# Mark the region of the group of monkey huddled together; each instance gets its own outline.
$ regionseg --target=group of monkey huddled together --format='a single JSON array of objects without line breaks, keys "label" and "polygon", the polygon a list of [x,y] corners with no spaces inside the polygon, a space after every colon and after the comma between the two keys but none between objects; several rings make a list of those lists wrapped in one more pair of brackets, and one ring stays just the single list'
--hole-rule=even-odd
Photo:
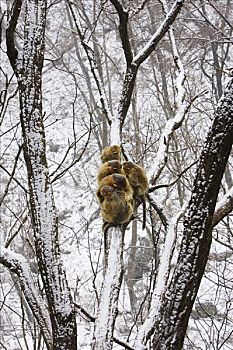
[{"label": "group of monkey huddled together", "polygon": [[122,155],[121,154],[121,147],[118,145],[114,145],[105,148],[102,152],[101,159],[103,164],[100,167],[97,178],[98,185],[97,196],[101,209],[101,214],[104,222],[103,229],[105,231],[110,227],[129,223],[134,216],[135,211],[140,203],[143,203],[143,228],[145,228],[145,215],[146,211],[145,202],[145,197],[148,191],[148,180],[145,171],[141,166],[129,161],[121,162]]}]

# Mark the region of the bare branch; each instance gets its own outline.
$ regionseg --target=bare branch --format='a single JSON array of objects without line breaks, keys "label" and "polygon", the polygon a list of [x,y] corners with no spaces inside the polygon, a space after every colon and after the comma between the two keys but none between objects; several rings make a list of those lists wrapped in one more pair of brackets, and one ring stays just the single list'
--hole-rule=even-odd
[{"label": "bare branch", "polygon": [[14,176],[16,169],[19,157],[22,150],[22,146],[23,148],[22,144],[19,148],[19,149],[15,158],[14,165],[11,173],[10,178],[8,182],[1,198],[0,199],[0,207],[2,203],[8,192],[11,182],[14,177]]},{"label": "bare branch", "polygon": [[102,107],[103,112],[109,124],[111,124],[110,113],[106,96],[105,95],[105,91],[102,85],[98,70],[96,67],[95,57],[94,52],[91,48],[85,41],[85,39],[80,29],[73,9],[71,1],[67,0],[66,0],[70,10],[72,17],[74,21],[76,30],[78,35],[87,57],[91,70],[94,79],[99,93],[99,96]]},{"label": "bare branch", "polygon": [[10,19],[8,23],[8,26],[6,30],[6,37],[7,53],[12,66],[15,71],[16,68],[16,61],[18,54],[18,52],[15,46],[14,35],[15,35],[15,31],[21,9],[22,4],[22,0],[16,0],[13,2],[12,11],[11,9]]},{"label": "bare branch", "polygon": [[118,13],[120,25],[119,23],[119,31],[123,48],[125,57],[126,59],[127,65],[130,65],[133,59],[133,55],[128,31],[128,19],[129,15],[128,11],[124,8],[119,0],[110,0],[110,1],[113,5]]},{"label": "bare branch", "polygon": [[[83,313],[84,316],[88,318],[90,322],[95,322],[96,318],[89,314],[89,312],[87,312],[84,308],[79,305],[75,303],[74,302],[75,307],[82,313]],[[126,349],[130,350],[134,350],[134,348],[130,346],[130,345],[125,342],[122,341],[117,338],[113,337],[113,341],[119,345],[123,346]]]}]

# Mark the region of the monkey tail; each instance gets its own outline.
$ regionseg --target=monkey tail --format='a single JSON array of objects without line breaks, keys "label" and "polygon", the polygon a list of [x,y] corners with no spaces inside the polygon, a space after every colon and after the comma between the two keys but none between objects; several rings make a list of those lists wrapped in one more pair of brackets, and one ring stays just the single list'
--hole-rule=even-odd
[{"label": "monkey tail", "polygon": [[109,245],[109,241],[107,232],[109,228],[115,226],[114,224],[106,222],[104,222],[102,228],[104,239],[104,259],[105,269],[107,266],[108,259]]},{"label": "monkey tail", "polygon": [[142,196],[142,200],[143,212],[142,229],[144,230],[146,226],[146,200],[145,196]]}]

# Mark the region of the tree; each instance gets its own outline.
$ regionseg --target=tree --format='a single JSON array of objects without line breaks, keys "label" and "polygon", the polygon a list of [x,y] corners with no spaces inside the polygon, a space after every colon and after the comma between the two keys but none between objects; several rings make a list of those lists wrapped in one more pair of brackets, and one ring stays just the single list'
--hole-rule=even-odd
[{"label": "tree", "polygon": [[[119,1],[49,3],[45,1],[17,0],[12,3],[6,32],[7,54],[16,78],[18,95],[23,144],[19,149],[12,170],[2,167],[9,178],[2,201],[5,206],[14,181],[29,199],[31,211],[18,218],[7,236],[5,247],[1,247],[0,262],[18,278],[26,301],[22,307],[25,311],[27,303],[33,314],[48,349],[76,349],[82,327],[76,325],[76,317],[83,317],[95,325],[88,336],[94,349],[111,349],[114,342],[128,349],[181,349],[183,344],[193,306],[205,269],[211,245],[213,228],[232,211],[232,189],[227,193],[214,209],[232,147],[233,125],[232,115],[233,79],[229,82],[214,114],[214,119],[202,150],[194,148],[200,141],[200,134],[195,137],[188,130],[196,124],[195,112],[210,115],[205,90],[199,87],[192,69],[189,70],[181,34],[185,24],[178,12],[187,13],[196,8],[196,3],[183,6],[184,1],[176,0],[170,8],[165,0],[152,4],[148,1],[124,4]],[[112,143],[121,143],[126,156],[137,160],[143,157],[152,183],[148,197],[149,216],[146,240],[154,243],[149,248],[153,258],[151,266],[145,256],[146,249],[136,249],[141,233],[137,226],[137,219],[133,222],[131,239],[128,229],[112,228],[108,231],[109,249],[107,265],[102,265],[98,249],[93,249],[95,238],[90,234],[101,230],[91,225],[98,219],[98,206],[92,203],[90,216],[87,207],[82,211],[83,193],[89,192],[89,202],[93,202],[95,163],[92,151]],[[64,241],[69,240],[67,219],[63,227],[62,218],[71,215],[68,209],[58,215],[54,197],[54,188],[67,180],[67,187],[74,183],[81,212],[74,212],[80,222],[71,228],[73,241],[77,239],[78,244],[71,247],[80,253],[79,264],[88,256],[92,275],[78,273],[77,285],[65,274],[61,254],[65,257]],[[57,116],[63,102],[68,110],[61,109],[61,122],[69,112],[72,118],[68,143],[63,149],[63,155],[56,154],[54,164],[49,153],[48,125],[58,124]],[[33,271],[28,259],[8,248],[30,216],[32,222],[27,231],[34,233],[30,245],[37,259],[38,274]],[[46,115],[41,101],[52,93],[42,92],[42,76],[51,80],[50,71],[54,70],[63,77],[62,92],[67,92],[55,107],[48,107],[52,115]],[[118,312],[124,279],[128,275],[132,310],[131,329],[127,331],[127,340],[123,341],[118,330],[122,311]],[[140,303],[135,289],[138,280],[142,279],[145,271],[137,271],[140,251],[142,259],[141,266],[146,263],[150,276]],[[10,83],[6,73],[6,89],[1,94],[5,107],[1,110],[4,121],[10,110]],[[156,107],[148,108],[143,90],[155,92]],[[18,178],[19,163],[26,166],[28,185]],[[91,305],[85,304],[82,290],[85,280],[91,280],[93,292],[88,284],[86,290]],[[176,202],[176,208],[171,208],[171,216],[164,209],[165,204],[169,208],[168,199]],[[223,74],[219,74],[216,81],[219,97],[221,92]],[[161,204],[155,193],[161,189],[167,191]],[[219,46],[212,46],[213,60],[216,64]],[[204,62],[196,75],[207,74]],[[123,245],[128,240],[129,242],[129,259]],[[191,18],[190,33],[196,25],[195,19]],[[192,170],[200,154],[195,177]],[[115,44],[120,42],[121,50],[117,56]],[[215,16],[219,16],[219,8],[212,6]],[[91,170],[86,177],[85,162]],[[20,33],[22,25],[24,29],[23,43]],[[209,22],[203,6],[204,21]],[[46,16],[50,30],[45,31]],[[20,159],[21,148],[24,154],[24,162]],[[61,8],[67,16],[60,18]],[[112,34],[119,40],[113,43]],[[87,243],[78,245],[81,238]],[[56,32],[55,43],[51,33]],[[231,170],[228,162],[228,179]],[[62,21],[58,30],[56,22]],[[195,46],[192,40],[190,46],[194,50]],[[88,253],[82,254],[80,246]],[[74,167],[80,162],[80,170]],[[131,140],[132,133],[138,137]],[[86,180],[85,190],[81,191]],[[84,235],[78,235],[79,229]],[[49,146],[56,148],[54,143]],[[13,230],[19,224],[19,229]]]},{"label": "tree", "polygon": [[18,82],[19,91],[20,117],[23,139],[24,156],[27,169],[30,206],[36,253],[39,268],[48,303],[50,321],[44,307],[44,315],[38,314],[39,302],[35,299],[36,295],[35,286],[33,286],[33,294],[30,290],[30,278],[27,267],[23,268],[24,264],[15,256],[9,255],[3,251],[2,263],[15,272],[21,280],[26,299],[39,323],[48,347],[55,349],[74,349],[76,345],[76,324],[74,308],[64,271],[60,259],[60,252],[58,238],[58,226],[53,195],[46,156],[46,151],[42,104],[42,93],[41,88],[44,51],[44,38],[47,1],[26,1],[24,35],[24,44],[22,52],[18,52],[15,45],[15,31],[22,6],[22,0],[14,2],[6,34],[7,46],[7,53]]}]

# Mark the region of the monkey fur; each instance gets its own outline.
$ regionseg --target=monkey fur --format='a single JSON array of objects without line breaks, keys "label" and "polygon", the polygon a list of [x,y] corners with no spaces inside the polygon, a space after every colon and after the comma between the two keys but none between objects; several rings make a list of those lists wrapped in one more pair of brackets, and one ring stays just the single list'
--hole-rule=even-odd
[{"label": "monkey fur", "polygon": [[132,196],[127,196],[127,192],[119,188],[108,185],[104,185],[100,187],[97,194],[101,209],[101,215],[104,222],[102,228],[104,236],[104,255],[105,265],[107,266],[108,262],[109,244],[109,239],[107,234],[107,230],[111,227],[119,225],[123,225],[124,230],[131,219],[133,215],[134,207],[134,200]]},{"label": "monkey fur", "polygon": [[136,205],[143,204],[143,229],[145,228],[146,220],[146,195],[148,191],[149,185],[148,180],[146,174],[144,170],[141,166],[129,161],[123,163],[123,169],[128,180],[133,189],[134,193],[133,196],[135,200]]},{"label": "monkey fur", "polygon": [[104,149],[101,156],[102,163],[104,163],[111,160],[116,160],[121,161],[121,147],[118,145],[112,145],[112,146],[104,148]]},{"label": "monkey fur", "polygon": [[103,178],[102,179],[99,184],[99,187],[97,191],[97,196],[101,205],[101,203],[103,197],[101,194],[101,188],[104,186],[110,186],[120,191],[122,191],[126,194],[125,195],[126,200],[130,200],[133,196],[133,189],[130,184],[126,176],[119,174],[114,173]]},{"label": "monkey fur", "polygon": [[132,216],[134,208],[134,202],[132,197],[130,198],[127,197],[127,193],[125,191],[109,185],[103,185],[99,190],[98,198],[100,203],[101,209],[101,214],[104,221],[107,223],[113,224],[111,226],[123,224],[128,222]]},{"label": "monkey fur", "polygon": [[99,185],[103,179],[104,178],[115,173],[117,173],[123,175],[124,175],[124,171],[121,162],[118,160],[111,160],[102,164],[99,170],[97,178],[98,184]]},{"label": "monkey fur", "polygon": [[129,161],[123,163],[123,169],[127,178],[128,178],[129,182],[132,187],[134,191],[134,196],[136,197],[145,196],[148,191],[149,185],[148,180],[146,174],[144,170],[141,166]]}]

